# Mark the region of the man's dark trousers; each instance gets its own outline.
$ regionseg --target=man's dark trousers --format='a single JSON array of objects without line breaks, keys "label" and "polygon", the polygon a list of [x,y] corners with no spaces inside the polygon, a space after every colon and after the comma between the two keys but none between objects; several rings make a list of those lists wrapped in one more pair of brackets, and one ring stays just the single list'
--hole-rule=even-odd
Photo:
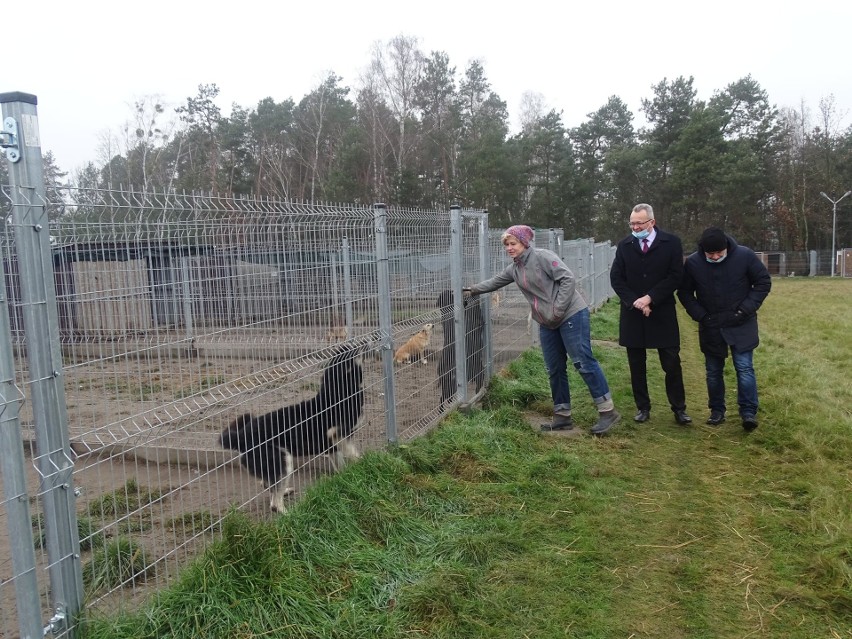
[{"label": "man's dark trousers", "polygon": [[[665,387],[668,400],[673,411],[685,410],[685,393],[678,346],[678,348],[663,348],[657,349],[661,366],[665,374]],[[633,395],[638,410],[650,411],[651,405],[647,382],[646,357],[648,349],[627,347],[627,354],[631,377]]]}]

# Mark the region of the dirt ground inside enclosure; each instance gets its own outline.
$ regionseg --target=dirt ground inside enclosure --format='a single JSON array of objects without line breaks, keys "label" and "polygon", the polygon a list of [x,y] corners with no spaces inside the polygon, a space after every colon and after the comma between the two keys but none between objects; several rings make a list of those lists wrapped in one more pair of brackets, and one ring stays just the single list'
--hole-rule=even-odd
[{"label": "dirt ground inside enclosure", "polygon": [[[232,452],[220,449],[218,435],[236,415],[248,412],[258,414],[315,394],[321,373],[322,360],[294,371],[271,362],[262,349],[236,357],[226,352],[222,357],[201,362],[185,358],[168,358],[122,364],[122,371],[106,370],[99,364],[73,366],[66,370],[66,402],[73,449],[78,455],[74,463],[74,485],[79,492],[76,513],[107,539],[127,535],[142,546],[154,571],[146,579],[111,592],[100,592],[91,604],[105,611],[120,605],[134,605],[175,577],[180,567],[197,555],[219,532],[219,520],[233,507],[262,518],[272,517],[269,492],[239,464]],[[402,442],[423,434],[440,419],[435,357],[395,368],[397,439]],[[363,361],[365,408],[353,441],[363,451],[387,447],[385,388],[382,360],[375,351],[367,353]],[[493,343],[495,372],[538,341],[535,325],[528,334],[525,304],[504,303],[494,314]],[[0,625],[0,637],[16,637],[14,580],[8,536],[0,535],[0,606],[6,618]],[[313,481],[334,471],[328,458],[299,460],[289,504],[294,502]],[[28,452],[26,468],[32,515],[40,511],[35,495],[39,489],[38,463]],[[200,380],[224,378],[238,380],[228,388],[181,396]],[[35,542],[40,592],[48,592],[46,550]],[[133,502],[123,513],[94,514],[110,493],[120,496],[112,502]],[[443,343],[441,324],[436,322],[429,350],[438,350]],[[81,557],[84,567],[93,557],[89,549]],[[50,616],[44,593],[45,619]],[[531,415],[531,422],[537,424],[541,419]]]}]

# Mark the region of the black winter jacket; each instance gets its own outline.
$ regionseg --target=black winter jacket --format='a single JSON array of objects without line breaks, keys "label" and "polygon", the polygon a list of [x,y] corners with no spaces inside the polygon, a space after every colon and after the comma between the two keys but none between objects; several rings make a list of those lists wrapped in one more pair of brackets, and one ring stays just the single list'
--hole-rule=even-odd
[{"label": "black winter jacket", "polygon": [[[731,236],[727,236],[727,257],[720,263],[709,263],[701,249],[689,256],[685,262],[683,279],[677,296],[691,318],[699,323],[699,340],[702,351],[711,355],[726,356],[728,346],[738,352],[753,350],[759,343],[757,312],[771,290],[771,278],[765,266],[750,248],[738,245]],[[708,314],[713,314],[720,325],[708,326]]]}]

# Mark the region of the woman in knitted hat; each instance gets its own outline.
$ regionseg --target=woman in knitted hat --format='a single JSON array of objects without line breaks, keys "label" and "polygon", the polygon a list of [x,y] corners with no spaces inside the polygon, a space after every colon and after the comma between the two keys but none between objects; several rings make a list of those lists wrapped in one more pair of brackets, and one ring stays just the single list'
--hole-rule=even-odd
[{"label": "woman in knitted hat", "polygon": [[573,428],[570,392],[567,373],[568,356],[587,386],[599,413],[598,420],[591,430],[594,435],[604,435],[621,417],[615,409],[606,377],[592,352],[590,333],[590,315],[588,305],[576,287],[575,277],[559,256],[550,250],[530,247],[534,237],[533,229],[525,225],[516,225],[508,228],[501,237],[506,252],[513,262],[497,276],[468,288],[464,292],[476,295],[491,292],[515,282],[529,303],[532,317],[539,324],[541,345],[549,377],[554,407],[552,423],[542,426],[543,431],[569,430]]}]

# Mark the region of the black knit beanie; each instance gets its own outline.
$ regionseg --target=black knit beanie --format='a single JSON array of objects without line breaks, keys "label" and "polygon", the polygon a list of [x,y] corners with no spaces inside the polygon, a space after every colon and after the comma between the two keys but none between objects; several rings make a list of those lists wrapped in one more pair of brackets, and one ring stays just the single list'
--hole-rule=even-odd
[{"label": "black knit beanie", "polygon": [[710,227],[703,232],[699,241],[699,247],[706,253],[718,252],[727,249],[727,237],[722,229],[715,227]]}]

